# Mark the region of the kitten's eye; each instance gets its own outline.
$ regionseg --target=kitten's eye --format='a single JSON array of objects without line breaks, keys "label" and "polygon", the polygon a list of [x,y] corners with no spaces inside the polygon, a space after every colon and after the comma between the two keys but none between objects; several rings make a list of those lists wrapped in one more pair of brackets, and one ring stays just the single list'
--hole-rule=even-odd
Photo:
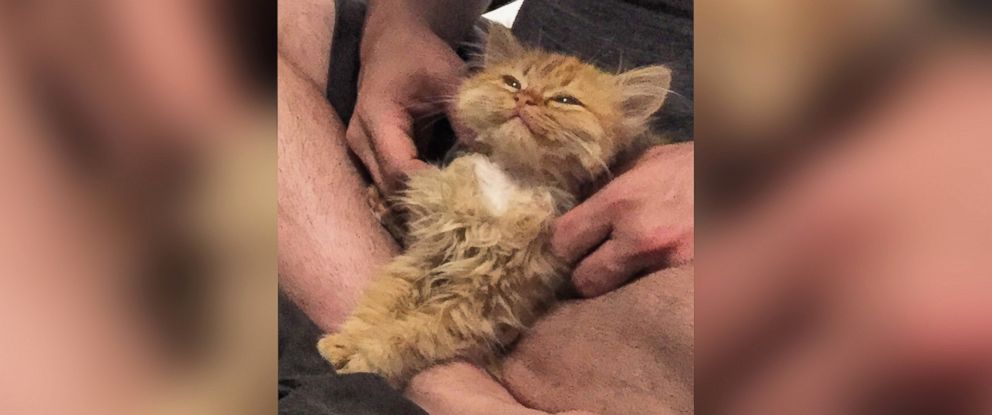
[{"label": "kitten's eye", "polygon": [[570,105],[583,105],[578,99],[572,96],[568,95],[558,95],[551,98],[552,101],[563,104]]},{"label": "kitten's eye", "polygon": [[502,78],[503,82],[507,85],[514,89],[518,89],[522,88],[520,83],[517,79],[513,77],[508,75],[504,75]]}]

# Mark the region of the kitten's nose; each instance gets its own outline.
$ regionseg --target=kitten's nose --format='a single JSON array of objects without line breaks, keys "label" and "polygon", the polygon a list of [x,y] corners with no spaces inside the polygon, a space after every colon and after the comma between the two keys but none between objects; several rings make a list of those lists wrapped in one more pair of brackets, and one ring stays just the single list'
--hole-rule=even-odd
[{"label": "kitten's nose", "polygon": [[524,93],[518,93],[514,95],[514,99],[518,107],[521,107],[527,105],[536,105],[536,99],[532,95]]}]

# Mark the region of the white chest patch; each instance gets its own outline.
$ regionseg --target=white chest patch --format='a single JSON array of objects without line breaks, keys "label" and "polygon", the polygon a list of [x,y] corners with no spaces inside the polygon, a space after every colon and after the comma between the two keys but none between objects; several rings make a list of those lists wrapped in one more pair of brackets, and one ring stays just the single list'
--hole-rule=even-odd
[{"label": "white chest patch", "polygon": [[483,201],[491,214],[499,216],[506,212],[511,202],[522,191],[519,187],[499,166],[486,159],[478,159],[474,165],[474,169],[478,185]]}]

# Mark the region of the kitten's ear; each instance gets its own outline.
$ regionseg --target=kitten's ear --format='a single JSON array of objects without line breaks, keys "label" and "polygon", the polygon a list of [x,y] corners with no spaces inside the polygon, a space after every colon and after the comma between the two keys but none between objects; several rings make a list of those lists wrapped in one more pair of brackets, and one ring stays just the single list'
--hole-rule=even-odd
[{"label": "kitten's ear", "polygon": [[663,66],[648,66],[627,71],[617,76],[622,92],[622,111],[626,117],[639,121],[646,121],[653,114],[660,109],[669,91],[671,80],[671,71]]},{"label": "kitten's ear", "polygon": [[520,56],[524,53],[525,49],[515,38],[509,28],[496,23],[492,23],[489,28],[485,54],[485,61],[486,65],[496,62],[511,60]]}]

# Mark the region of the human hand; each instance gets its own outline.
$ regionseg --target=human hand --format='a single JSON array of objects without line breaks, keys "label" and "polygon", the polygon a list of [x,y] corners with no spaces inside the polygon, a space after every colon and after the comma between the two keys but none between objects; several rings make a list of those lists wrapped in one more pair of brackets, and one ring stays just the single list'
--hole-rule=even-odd
[{"label": "human hand", "polygon": [[572,275],[573,284],[581,294],[588,297],[600,295],[617,287],[636,274],[653,270],[665,265],[683,264],[692,260],[694,255],[693,190],[693,143],[685,143],[653,147],[642,156],[629,171],[619,176],[594,195],[558,219],[554,226],[551,243],[553,252],[569,263],[579,262]]},{"label": "human hand", "polygon": [[392,27],[387,28],[375,27],[387,24],[371,18],[362,41],[358,96],[354,114],[347,127],[346,138],[349,146],[369,171],[376,185],[388,193],[399,188],[407,175],[414,170],[428,166],[418,158],[413,136],[414,121],[444,113],[448,102],[456,90],[464,64],[448,44],[424,24],[413,21],[404,22],[402,31],[396,31],[397,20],[387,20]]}]

